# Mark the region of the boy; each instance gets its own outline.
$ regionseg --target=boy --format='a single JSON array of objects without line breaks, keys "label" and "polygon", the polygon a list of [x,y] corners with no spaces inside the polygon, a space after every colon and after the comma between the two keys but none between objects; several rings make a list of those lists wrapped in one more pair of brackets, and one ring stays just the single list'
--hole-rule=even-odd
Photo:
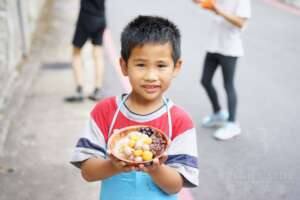
[{"label": "boy", "polygon": [[[178,199],[177,194],[183,187],[194,187],[198,185],[197,150],[195,128],[188,114],[163,96],[171,83],[172,78],[176,76],[181,68],[180,51],[180,33],[176,26],[165,18],[146,16],[139,16],[127,25],[121,35],[121,53],[120,64],[124,75],[129,77],[132,89],[130,94],[105,99],[98,103],[91,113],[91,118],[85,136],[79,139],[72,161],[73,164],[81,168],[83,178],[88,181],[95,181],[102,180],[100,199],[105,200],[154,200],[173,200]],[[108,153],[109,159],[105,159],[107,141],[113,130],[120,129],[132,125],[149,125],[160,129],[170,136],[171,144],[168,150],[168,155],[163,155],[160,160],[154,159],[153,164],[149,166],[140,165],[136,167],[127,165],[123,162],[119,161]]]},{"label": "boy", "polygon": [[93,56],[95,68],[95,88],[92,94],[87,97],[90,99],[96,101],[100,100],[102,96],[100,91],[102,86],[104,69],[103,63],[102,52],[103,33],[105,29],[106,25],[105,13],[104,0],[81,0],[80,11],[73,40],[73,51],[72,64],[73,68],[76,87],[76,90],[74,95],[66,97],[65,100],[67,102],[81,102],[84,100],[83,89],[83,77],[81,60],[80,56],[82,47],[89,38],[93,45]]},{"label": "boy", "polygon": [[[239,125],[236,121],[236,117],[237,97],[234,85],[234,77],[238,58],[244,54],[241,36],[242,31],[247,21],[251,15],[250,0],[210,0],[210,4],[209,9],[216,14],[215,15],[211,33],[211,41],[208,47],[205,59],[201,82],[207,93],[213,108],[213,114],[210,115],[204,118],[203,123],[203,127],[212,127],[222,125],[222,127],[217,130],[214,135],[215,138],[221,140],[227,140],[232,138],[241,134],[241,129]],[[220,64],[223,76],[224,87],[227,94],[227,99],[229,114],[221,109],[216,91],[212,84],[212,80],[217,68]],[[204,0],[193,0],[197,3],[200,3]]]}]

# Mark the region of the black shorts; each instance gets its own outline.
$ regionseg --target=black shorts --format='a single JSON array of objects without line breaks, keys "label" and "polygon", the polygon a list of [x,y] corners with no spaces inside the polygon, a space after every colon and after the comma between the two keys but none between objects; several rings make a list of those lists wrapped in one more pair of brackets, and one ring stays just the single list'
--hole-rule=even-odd
[{"label": "black shorts", "polygon": [[102,45],[103,41],[103,33],[106,27],[106,20],[104,16],[103,17],[99,16],[94,16],[87,13],[83,11],[80,11],[76,26],[75,34],[74,35],[72,44],[76,47],[78,48],[82,48],[82,47],[88,39],[91,39],[92,44],[97,45]]}]

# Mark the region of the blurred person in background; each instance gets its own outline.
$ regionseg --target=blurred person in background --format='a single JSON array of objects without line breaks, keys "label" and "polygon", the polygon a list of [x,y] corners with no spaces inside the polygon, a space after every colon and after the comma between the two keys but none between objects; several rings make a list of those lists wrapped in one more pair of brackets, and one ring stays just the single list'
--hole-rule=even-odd
[{"label": "blurred person in background", "polygon": [[80,10],[73,39],[73,48],[72,63],[76,87],[75,94],[72,95],[65,98],[65,102],[81,102],[84,100],[83,87],[83,78],[81,54],[81,50],[87,40],[91,40],[93,47],[93,57],[95,68],[95,74],[94,91],[87,97],[92,100],[97,101],[101,99],[101,90],[103,82],[103,78],[104,70],[102,50],[103,34],[106,27],[105,8],[105,0],[81,0],[80,5]]},{"label": "blurred person in background", "polygon": [[[237,96],[234,84],[234,80],[237,62],[238,58],[244,55],[241,34],[245,27],[247,21],[251,16],[250,0],[192,0],[196,3],[199,4],[204,8],[214,13],[214,17],[210,34],[210,39],[205,58],[201,82],[208,96],[213,108],[213,114],[206,116],[203,120],[203,126],[208,128],[213,127],[219,127],[214,134],[215,139],[224,140],[230,139],[241,134],[241,128],[236,120],[237,100]],[[212,79],[219,65],[222,71],[224,86],[227,96],[228,110],[229,112],[222,110],[218,98],[217,93],[212,83]]]}]

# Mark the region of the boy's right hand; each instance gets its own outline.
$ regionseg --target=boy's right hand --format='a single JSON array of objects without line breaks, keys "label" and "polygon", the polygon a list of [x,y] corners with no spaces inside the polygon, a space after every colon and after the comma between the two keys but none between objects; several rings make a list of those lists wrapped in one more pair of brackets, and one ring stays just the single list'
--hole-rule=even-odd
[{"label": "boy's right hand", "polygon": [[112,155],[111,152],[108,152],[108,155],[110,159],[111,160],[113,165],[117,170],[117,171],[121,173],[122,172],[129,172],[135,170],[135,167],[131,165],[127,165],[125,162],[121,161]]}]

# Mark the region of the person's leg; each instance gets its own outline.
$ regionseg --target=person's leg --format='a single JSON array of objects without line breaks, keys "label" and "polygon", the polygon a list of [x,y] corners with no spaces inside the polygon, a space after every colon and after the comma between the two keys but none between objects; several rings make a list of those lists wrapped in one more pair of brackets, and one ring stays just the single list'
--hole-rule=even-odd
[{"label": "person's leg", "polygon": [[74,77],[76,88],[75,94],[72,95],[65,98],[65,101],[68,102],[80,102],[84,100],[84,97],[82,89],[83,82],[82,67],[81,61],[81,57],[80,52],[81,54],[81,49],[77,47],[73,46],[72,63]]},{"label": "person's leg", "polygon": [[103,58],[103,51],[102,46],[98,45],[94,45],[93,48],[93,56],[95,67],[95,88],[101,89],[103,84],[104,67]]},{"label": "person's leg", "polygon": [[233,57],[225,56],[220,55],[220,63],[222,70],[223,73],[224,87],[226,91],[228,104],[229,114],[228,122],[224,124],[224,126],[216,131],[214,135],[215,138],[221,140],[227,140],[232,138],[241,134],[241,129],[238,123],[235,122],[236,118],[236,114],[237,98],[236,91],[234,85],[234,80],[236,68],[237,57]]},{"label": "person's leg", "polygon": [[217,54],[207,53],[204,64],[203,72],[201,80],[201,82],[205,89],[211,102],[213,109],[213,114],[207,116],[203,119],[202,124],[203,126],[207,128],[219,126],[221,125],[227,120],[228,116],[227,112],[221,110],[217,95],[217,93],[214,87],[213,88],[212,80],[217,68],[219,64],[218,58]]},{"label": "person's leg", "polygon": [[71,102],[80,102],[84,100],[83,91],[82,93],[83,81],[82,63],[81,60],[81,49],[86,41],[87,41],[88,36],[86,32],[84,30],[82,26],[83,26],[81,22],[83,20],[80,18],[80,14],[79,17],[76,27],[76,28],[72,44],[73,44],[72,61],[72,65],[74,77],[74,79],[76,87],[76,91],[74,95],[66,97],[64,101]]},{"label": "person's leg", "polygon": [[96,101],[100,100],[103,96],[102,92],[101,92],[103,85],[104,70],[103,53],[102,42],[103,44],[103,35],[105,28],[105,24],[101,21],[104,19],[100,18],[95,18],[96,22],[95,22],[99,27],[96,31],[96,32],[91,35],[93,47],[93,58],[95,66],[95,87],[94,91],[89,97],[89,99]]},{"label": "person's leg", "polygon": [[102,46],[98,45],[94,45],[93,48],[93,56],[95,67],[95,87],[93,93],[87,97],[91,100],[96,101],[97,101],[101,99],[102,97],[102,92],[101,90],[103,85],[104,68],[103,59]]},{"label": "person's leg", "polygon": [[83,74],[82,70],[81,53],[81,49],[77,47],[74,46],[73,49],[72,62],[74,77],[75,83],[77,87],[78,88],[82,88],[83,82]]},{"label": "person's leg", "polygon": [[214,113],[218,113],[216,112],[220,111],[220,107],[218,98],[217,93],[212,83],[212,80],[219,63],[215,55],[211,53],[207,53],[205,58],[203,71],[202,75],[201,82],[209,98],[212,105],[213,111]]},{"label": "person's leg", "polygon": [[235,73],[236,69],[237,57],[225,56],[221,56],[220,63],[222,70],[224,85],[225,90],[227,95],[227,101],[228,105],[229,115],[228,121],[233,122],[235,121],[236,113],[237,102],[237,98],[236,91],[234,85],[234,81]]}]

